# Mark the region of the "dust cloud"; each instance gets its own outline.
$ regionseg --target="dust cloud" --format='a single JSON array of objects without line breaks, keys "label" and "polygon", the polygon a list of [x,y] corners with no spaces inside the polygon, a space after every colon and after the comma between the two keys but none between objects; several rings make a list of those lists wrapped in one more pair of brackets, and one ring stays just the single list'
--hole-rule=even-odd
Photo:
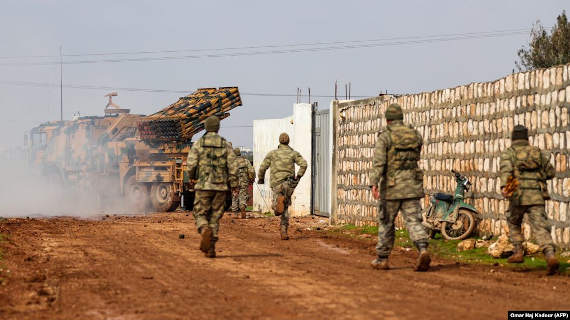
[{"label": "dust cloud", "polygon": [[72,182],[63,180],[61,176],[47,175],[39,167],[29,163],[24,148],[12,148],[5,150],[0,150],[0,217],[44,217],[65,216],[85,218],[97,218],[109,213],[120,214],[130,214],[134,213],[127,205],[119,191],[118,184],[113,181],[93,181],[93,178],[85,178]]}]

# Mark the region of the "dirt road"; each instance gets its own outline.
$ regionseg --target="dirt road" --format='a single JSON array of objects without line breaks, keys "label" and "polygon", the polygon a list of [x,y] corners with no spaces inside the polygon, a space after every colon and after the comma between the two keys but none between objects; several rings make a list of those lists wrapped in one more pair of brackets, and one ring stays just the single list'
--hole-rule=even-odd
[{"label": "dirt road", "polygon": [[3,252],[0,276],[4,283],[0,288],[0,319],[421,319],[505,319],[508,309],[570,309],[570,278],[566,276],[545,277],[542,272],[515,272],[498,267],[458,264],[454,262],[435,259],[431,272],[415,274],[411,267],[415,259],[415,252],[396,248],[392,261],[393,269],[389,271],[374,271],[368,266],[373,257],[373,241],[338,238],[323,232],[307,230],[307,226],[316,222],[310,218],[293,222],[291,241],[278,240],[278,220],[274,218],[232,220],[224,216],[217,259],[206,259],[197,248],[199,238],[193,227],[193,219],[182,212],[132,217],[113,217],[100,221],[64,218],[42,219],[6,219],[0,222],[0,232],[6,236],[0,247]]}]

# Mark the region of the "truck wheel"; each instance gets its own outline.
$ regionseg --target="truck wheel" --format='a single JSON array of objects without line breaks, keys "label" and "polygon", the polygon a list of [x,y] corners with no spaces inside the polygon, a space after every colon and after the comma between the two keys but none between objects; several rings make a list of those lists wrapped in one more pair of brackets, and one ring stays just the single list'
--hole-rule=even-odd
[{"label": "truck wheel", "polygon": [[153,183],[151,187],[150,196],[151,202],[154,209],[159,212],[172,211],[178,207],[180,200],[174,192],[171,184],[167,183]]},{"label": "truck wheel", "polygon": [[444,238],[448,240],[462,240],[466,238],[471,234],[474,229],[475,225],[475,219],[472,212],[464,209],[459,209],[457,219],[454,223],[443,222],[441,226],[441,233]]},{"label": "truck wheel", "polygon": [[127,179],[125,186],[125,193],[130,210],[131,209],[138,211],[145,211],[148,206],[148,186],[143,183],[139,183],[136,181],[136,177],[137,176],[133,175]]}]

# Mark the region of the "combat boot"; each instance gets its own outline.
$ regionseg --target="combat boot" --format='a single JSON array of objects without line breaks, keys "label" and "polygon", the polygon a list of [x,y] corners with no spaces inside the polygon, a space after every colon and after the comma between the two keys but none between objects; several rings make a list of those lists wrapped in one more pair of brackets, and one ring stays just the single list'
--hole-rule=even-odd
[{"label": "combat boot", "polygon": [[388,258],[386,257],[379,257],[374,260],[371,263],[372,268],[378,270],[387,270],[389,269]]},{"label": "combat boot", "polygon": [[555,255],[555,253],[553,249],[549,247],[545,249],[544,248],[545,261],[546,259],[547,267],[547,275],[553,275],[557,273],[559,268],[559,262]]},{"label": "combat boot", "polygon": [[210,258],[214,258],[216,257],[215,246],[216,240],[215,240],[212,238],[209,249],[205,254],[206,257]]},{"label": "combat boot", "polygon": [[418,242],[416,245],[418,249],[419,253],[419,255],[414,269],[415,271],[424,272],[428,270],[431,262],[431,258],[429,253],[427,249],[428,249],[428,243],[426,242]]},{"label": "combat boot", "polygon": [[514,245],[513,253],[507,260],[507,262],[512,263],[523,263],[524,261],[524,251],[521,243],[516,243],[512,244]]},{"label": "combat boot", "polygon": [[275,211],[275,215],[278,216],[282,215],[284,213],[285,209],[285,201],[286,199],[284,195],[279,195],[277,198],[276,202]]},{"label": "combat boot", "polygon": [[289,240],[289,237],[287,233],[287,227],[281,226],[280,234],[281,238],[281,240]]},{"label": "combat boot", "polygon": [[205,253],[209,252],[212,241],[212,236],[213,234],[211,229],[207,226],[203,226],[200,231],[201,235],[200,250]]}]

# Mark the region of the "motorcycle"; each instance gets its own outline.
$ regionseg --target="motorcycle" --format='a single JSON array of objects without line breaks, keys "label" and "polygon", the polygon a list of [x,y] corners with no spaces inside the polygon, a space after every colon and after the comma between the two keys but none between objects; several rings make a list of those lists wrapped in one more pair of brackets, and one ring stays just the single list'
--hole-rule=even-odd
[{"label": "motorcycle", "polygon": [[455,176],[457,184],[454,195],[442,193],[437,193],[431,197],[430,204],[422,213],[422,223],[429,231],[430,237],[434,237],[438,230],[446,240],[461,240],[467,238],[473,231],[475,227],[476,218],[480,213],[472,206],[464,201],[465,192],[469,190],[471,186],[471,182],[464,176],[453,170],[451,171]]}]

